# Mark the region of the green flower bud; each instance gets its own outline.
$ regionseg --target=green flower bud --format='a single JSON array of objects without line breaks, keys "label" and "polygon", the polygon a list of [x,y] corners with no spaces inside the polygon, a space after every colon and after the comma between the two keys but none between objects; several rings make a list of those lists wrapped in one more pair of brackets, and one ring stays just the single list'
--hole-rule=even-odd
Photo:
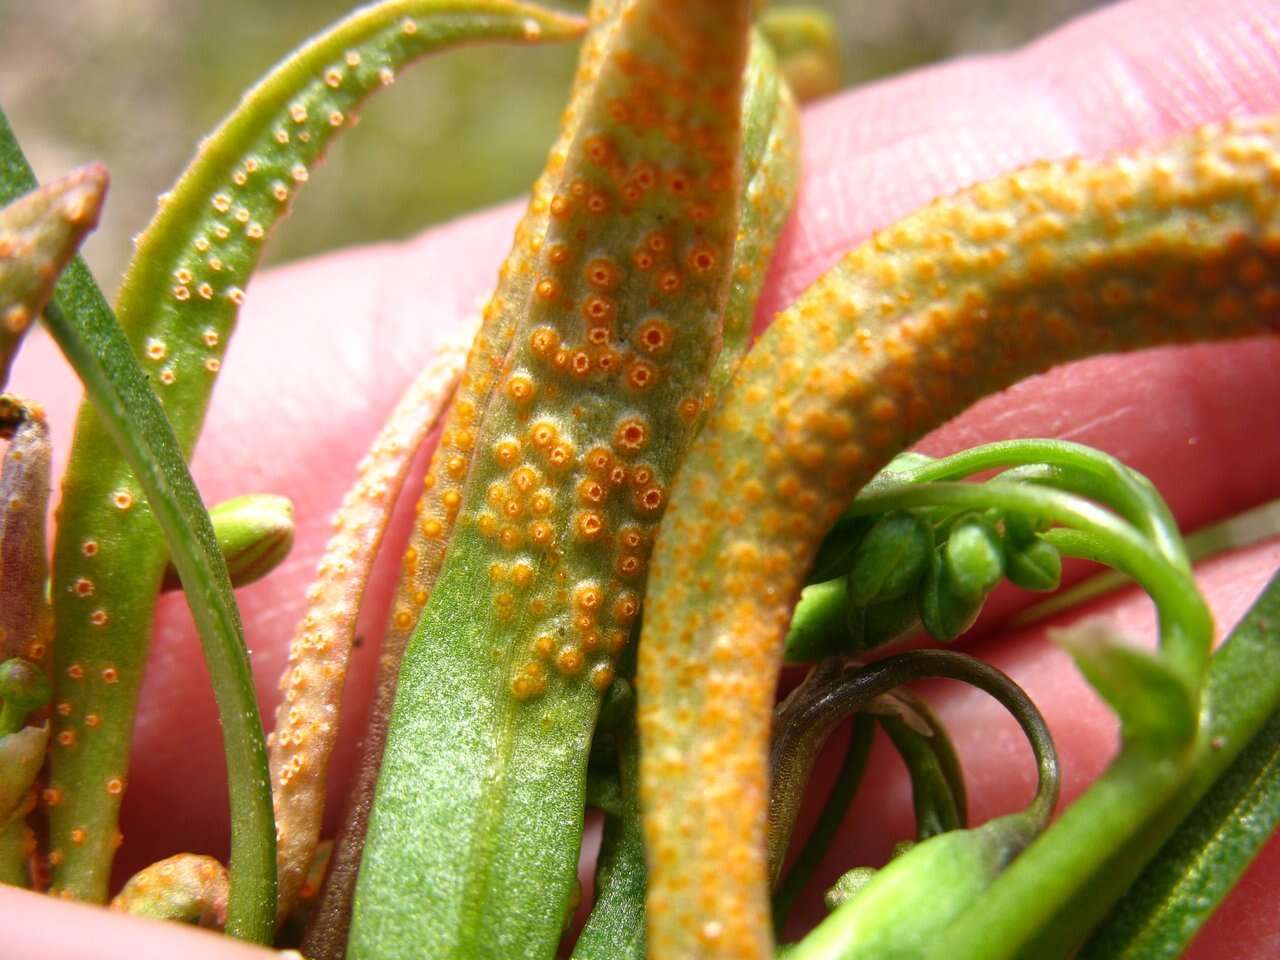
[{"label": "green flower bud", "polygon": [[980,601],[1004,578],[1004,558],[1000,538],[993,528],[981,517],[971,516],[958,520],[952,528],[943,550],[943,555],[951,583],[956,591],[968,599]]},{"label": "green flower bud", "polygon": [[[286,497],[271,494],[255,493],[232,498],[216,505],[209,512],[233,587],[241,587],[264,577],[282,563],[292,548],[295,531],[292,502]],[[181,580],[171,563],[166,569],[162,586],[165,591],[181,589]]]},{"label": "green flower bud", "polygon": [[1005,541],[1005,559],[1006,575],[1011,582],[1022,589],[1034,591],[1051,591],[1057,589],[1061,581],[1062,563],[1060,553],[1053,545],[1036,537],[1018,544],[1011,537]]},{"label": "green flower bud", "polygon": [[851,617],[852,651],[863,651],[875,649],[897,640],[919,629],[920,625],[917,598],[914,594],[905,594],[899,598],[856,609]]},{"label": "green flower bud", "polygon": [[1034,539],[1039,534],[1051,528],[1052,522],[1042,517],[1018,512],[1000,512],[997,519],[1004,531],[1007,539],[1019,545],[1024,545]]},{"label": "green flower bud", "polygon": [[854,554],[860,542],[872,525],[871,518],[860,516],[842,516],[836,522],[822,543],[809,572],[807,583],[814,584],[844,576],[852,563]]},{"label": "green flower bud", "polygon": [[48,703],[52,693],[50,682],[42,669],[22,658],[13,658],[0,664],[0,702],[4,703],[0,711],[0,735],[12,733],[22,729],[28,713]]},{"label": "green flower bud", "polygon": [[788,662],[813,662],[847,650],[850,644],[850,618],[852,611],[848,600],[846,577],[837,578],[805,587],[792,616],[791,625],[784,645],[784,660]]},{"label": "green flower bud", "polygon": [[886,515],[875,524],[858,546],[848,576],[848,593],[851,604],[861,606],[896,599],[908,593],[924,574],[933,547],[931,530],[912,513],[897,512]]},{"label": "green flower bud", "polygon": [[939,642],[948,643],[960,636],[972,626],[981,611],[985,596],[973,597],[957,588],[952,579],[951,567],[935,552],[918,599],[918,608],[923,626],[930,635]]}]

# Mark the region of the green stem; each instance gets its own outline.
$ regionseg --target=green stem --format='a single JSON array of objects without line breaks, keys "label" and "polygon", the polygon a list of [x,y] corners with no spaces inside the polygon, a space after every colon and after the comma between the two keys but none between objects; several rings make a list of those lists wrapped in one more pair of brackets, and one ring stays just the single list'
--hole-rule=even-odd
[{"label": "green stem", "polygon": [[922,841],[936,835],[965,826],[964,817],[937,755],[929,742],[930,738],[909,726],[901,717],[889,715],[877,718],[907,767],[912,789],[912,797],[916,823],[916,841]]},{"label": "green stem", "polygon": [[1148,537],[1163,556],[1176,567],[1190,571],[1189,563],[1179,529],[1167,505],[1150,481],[1114,457],[1093,448],[1067,441],[1043,439],[1024,439],[982,445],[950,456],[905,467],[900,472],[902,480],[914,483],[960,479],[989,470],[1021,466],[1056,468],[1062,473],[1050,473],[1048,480],[1067,484],[1067,490],[1106,503]]},{"label": "green stem", "polygon": [[60,284],[58,300],[45,312],[49,330],[84,384],[107,431],[127,459],[168,542],[171,558],[183,581],[185,594],[201,639],[219,711],[228,776],[232,828],[227,933],[262,944],[270,941],[275,917],[275,837],[265,743],[247,651],[232,590],[214,532],[168,422],[104,302],[92,315],[81,311],[85,301],[99,297],[84,266],[77,261]]},{"label": "green stem", "polygon": [[642,960],[645,956],[645,906],[646,872],[638,781],[639,751],[634,725],[618,735],[619,772],[621,784],[621,810],[607,816],[596,874],[596,902],[573,952],[573,960]]},{"label": "green stem", "polygon": [[813,828],[773,897],[773,914],[775,930],[780,934],[796,901],[805,889],[825,857],[859,787],[870,750],[875,729],[875,720],[867,714],[859,713],[854,718],[847,747],[830,793]]},{"label": "green stem", "polygon": [[[1190,561],[1195,562],[1231,550],[1247,547],[1280,534],[1280,500],[1275,500],[1215,523],[1200,528],[1184,537],[1184,546]],[[1128,585],[1133,581],[1121,572],[1110,570],[1096,574],[1017,613],[1009,622],[1010,627],[1022,627],[1037,623]]]},{"label": "green stem", "polygon": [[[1266,724],[1271,714],[1280,707],[1280,643],[1276,643],[1275,624],[1280,621],[1280,576],[1276,576],[1211,660],[1205,694],[1206,716],[1189,775],[1166,804],[1141,824],[1141,828],[1080,886],[1082,893],[1062,906],[1041,936],[1045,943],[1075,944],[1099,921],[1131,885],[1144,865],[1151,860],[1174,830]],[[1106,942],[1118,943],[1142,930],[1141,905],[1146,897],[1142,894],[1115,914]]]}]

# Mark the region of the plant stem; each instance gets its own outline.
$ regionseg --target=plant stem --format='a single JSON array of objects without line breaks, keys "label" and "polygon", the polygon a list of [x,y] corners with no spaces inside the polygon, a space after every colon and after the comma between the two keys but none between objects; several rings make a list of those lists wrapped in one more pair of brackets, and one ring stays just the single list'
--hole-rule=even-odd
[{"label": "plant stem", "polygon": [[860,783],[870,751],[876,724],[871,716],[859,712],[854,718],[847,746],[830,793],[810,834],[773,896],[773,914],[775,930],[780,934],[796,901],[829,851],[829,847],[846,815]]}]

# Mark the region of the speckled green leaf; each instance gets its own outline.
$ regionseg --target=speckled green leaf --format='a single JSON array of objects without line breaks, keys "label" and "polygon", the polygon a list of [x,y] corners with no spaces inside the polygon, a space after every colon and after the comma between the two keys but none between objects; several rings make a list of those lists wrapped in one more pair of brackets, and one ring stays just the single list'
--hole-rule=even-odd
[{"label": "speckled green leaf", "polygon": [[[279,65],[251,92],[203,146],[143,234],[122,285],[118,312],[129,341],[147,373],[184,452],[192,450],[251,273],[270,229],[285,213],[334,135],[348,127],[365,98],[393,81],[396,71],[413,58],[446,45],[481,39],[560,39],[580,31],[580,24],[527,5],[495,0],[465,4],[443,0],[397,0],[361,9]],[[50,815],[50,845],[57,856],[52,878],[55,889],[80,899],[105,900],[120,794],[84,787],[122,780],[127,764],[134,706],[149,643],[150,621],[167,551],[143,491],[92,408],[81,409],[63,491],[63,515],[55,548],[53,592],[57,630],[55,677],[72,712],[56,718],[55,735],[73,731],[75,746],[55,749],[50,782],[64,797]],[[71,843],[72,830],[86,830],[85,842]],[[95,727],[83,725],[89,714],[102,718]]]},{"label": "speckled green leaf", "polygon": [[741,86],[747,51],[748,3],[637,0],[622,9],[597,77],[571,109],[582,123],[563,158],[564,176],[549,204],[550,224],[532,258],[534,280],[492,398],[480,420],[454,537],[420,625],[405,655],[358,886],[350,957],[384,960],[432,955],[539,957],[554,951],[569,901],[581,829],[585,764],[592,720],[639,607],[649,541],[681,455],[698,422],[719,340],[736,232]]}]

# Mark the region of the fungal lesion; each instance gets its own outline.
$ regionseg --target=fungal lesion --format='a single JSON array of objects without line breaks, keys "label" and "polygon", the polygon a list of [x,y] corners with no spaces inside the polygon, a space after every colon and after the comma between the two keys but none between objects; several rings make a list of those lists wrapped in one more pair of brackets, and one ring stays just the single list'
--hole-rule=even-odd
[{"label": "fungal lesion", "polygon": [[[708,782],[753,798],[763,796],[767,730],[760,713],[772,690],[791,608],[822,537],[851,494],[895,453],[978,398],[1050,365],[1085,355],[1176,341],[1240,336],[1275,329],[1272,176],[1280,124],[1269,118],[1207,128],[1166,147],[1108,161],[1041,163],[936,202],[878,234],[852,252],[781,315],[752,351],[682,470],[659,542],[640,652],[639,688],[652,707],[640,718],[652,878],[650,910],[657,949],[697,956],[764,956],[771,944],[762,873],[754,853],[762,845],[760,804],[718,805]],[[715,890],[716,911],[734,921],[712,943],[699,939],[684,899],[689,889]],[[1167,659],[1187,672],[1208,653],[1169,649]],[[727,525],[725,504],[743,501],[754,506]],[[670,765],[673,750],[715,761]]]},{"label": "fungal lesion", "polygon": [[212,856],[180,854],[152,865],[130,878],[110,903],[111,909],[140,916],[222,930],[226,925],[229,891],[229,883],[226,868]]}]

